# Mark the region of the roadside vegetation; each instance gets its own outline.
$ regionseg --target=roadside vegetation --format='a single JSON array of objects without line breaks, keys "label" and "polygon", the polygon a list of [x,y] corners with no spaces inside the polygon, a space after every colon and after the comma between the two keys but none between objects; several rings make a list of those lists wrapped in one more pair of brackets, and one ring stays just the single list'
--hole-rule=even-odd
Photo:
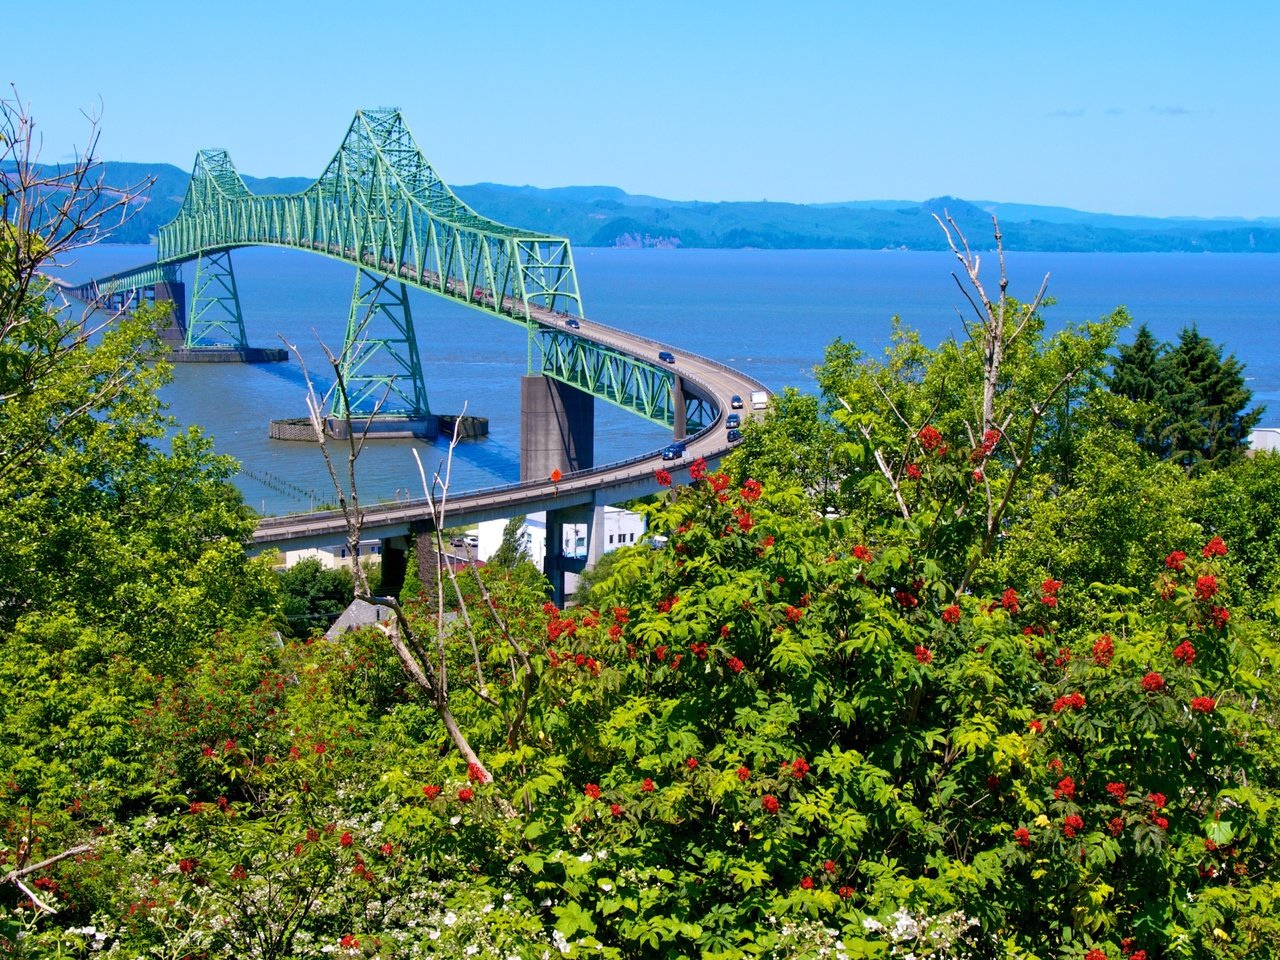
[{"label": "roadside vegetation", "polygon": [[[1117,383],[1137,347],[1123,346],[1124,312],[1048,333],[1044,289],[1013,300],[999,260],[984,272],[953,223],[938,223],[955,252],[968,336],[932,348],[903,327],[880,358],[837,341],[818,367],[819,395],[783,394],[718,469],[695,461],[645,513],[663,548],[622,547],[566,610],[554,607],[508,535],[501,562],[431,584],[411,576],[394,622],[325,642],[300,619],[337,606],[340,593],[376,596],[363,575],[327,584],[318,569],[281,577],[241,547],[252,524],[228,481],[234,468],[197,431],[171,432],[154,394],[164,376],[147,309],[87,337],[86,319],[50,304],[48,219],[17,217],[14,179],[6,179],[0,266],[0,954],[17,957],[791,957],[1254,958],[1280,954],[1280,748],[1276,728],[1280,457],[1242,455],[1251,402],[1236,361],[1191,335],[1154,358],[1194,352],[1223,403],[1175,401],[1176,377],[1144,396]],[[6,144],[22,142],[24,112],[6,103]],[[82,239],[93,239],[92,205],[77,216]]]}]

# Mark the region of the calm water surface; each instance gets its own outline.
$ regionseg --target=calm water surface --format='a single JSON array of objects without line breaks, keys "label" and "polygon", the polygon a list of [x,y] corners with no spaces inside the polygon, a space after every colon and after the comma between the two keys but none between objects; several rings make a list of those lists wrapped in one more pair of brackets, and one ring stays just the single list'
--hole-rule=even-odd
[{"label": "calm water surface", "polygon": [[[586,316],[723,361],[756,377],[771,388],[815,389],[812,371],[827,344],[839,336],[874,354],[885,348],[895,313],[932,345],[961,330],[957,310],[966,306],[950,274],[957,265],[951,254],[881,251],[628,250],[578,249],[575,258]],[[1189,323],[1244,361],[1255,399],[1271,408],[1263,423],[1280,425],[1280,255],[1114,254],[1010,254],[1010,294],[1030,300],[1046,272],[1056,304],[1045,314],[1051,328],[1100,317],[1121,305],[1165,341]],[[163,396],[178,421],[202,425],[218,448],[244,464],[238,482],[249,504],[269,512],[291,512],[333,499],[317,448],[268,439],[269,420],[305,414],[305,381],[298,362],[256,365],[180,364]],[[453,488],[460,491],[517,480],[519,379],[526,366],[526,343],[522,328],[413,290],[411,302],[433,412],[467,412],[490,418],[490,437],[461,445],[453,461]],[[234,265],[249,337],[254,345],[277,346],[280,336],[299,345],[321,389],[328,386],[320,340],[340,349],[354,278],[353,267],[306,253],[270,248],[235,250]],[[401,491],[422,492],[412,451],[416,446],[429,472],[443,466],[446,445],[395,442],[370,445],[361,461],[362,494],[375,499],[392,499]],[[596,402],[596,462],[626,457],[661,445],[665,432],[604,402]],[[96,276],[155,260],[150,246],[103,245],[86,251],[62,273],[73,280]],[[984,259],[986,279],[995,290],[994,256]]]}]

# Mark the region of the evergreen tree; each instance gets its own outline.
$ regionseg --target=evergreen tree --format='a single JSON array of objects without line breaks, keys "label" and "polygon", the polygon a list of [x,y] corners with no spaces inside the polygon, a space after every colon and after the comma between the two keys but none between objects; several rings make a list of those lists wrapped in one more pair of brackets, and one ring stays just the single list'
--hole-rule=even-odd
[{"label": "evergreen tree", "polygon": [[489,565],[505,569],[513,569],[523,561],[527,562],[528,558],[524,550],[522,532],[526,517],[522,515],[510,518],[504,527],[501,542],[498,548],[488,561]]},{"label": "evergreen tree", "polygon": [[1119,356],[1111,367],[1111,392],[1139,403],[1157,403],[1164,388],[1160,363],[1166,352],[1167,344],[1158,342],[1144,323],[1133,337],[1133,343],[1122,343],[1117,350]]},{"label": "evergreen tree", "polygon": [[1132,344],[1121,346],[1110,377],[1110,392],[1142,405],[1142,412],[1135,426],[1134,437],[1145,450],[1191,471],[1221,467],[1239,458],[1247,448],[1249,435],[1262,416],[1263,407],[1248,409],[1253,395],[1245,385],[1242,365],[1233,355],[1223,356],[1223,349],[1198,333],[1194,326],[1182,329],[1177,346],[1157,342],[1145,324],[1140,326]]},{"label": "evergreen tree", "polygon": [[1168,347],[1155,339],[1145,323],[1138,328],[1133,344],[1119,346],[1117,359],[1113,365],[1109,384],[1111,392],[1144,406],[1135,426],[1134,436],[1141,448],[1163,458],[1168,456],[1161,435],[1166,419],[1161,405],[1165,390],[1163,360]]},{"label": "evergreen tree", "polygon": [[1138,327],[1133,344],[1118,346],[1118,357],[1113,365],[1110,380],[1110,391],[1139,403],[1156,403],[1162,390],[1160,362],[1166,346],[1156,341],[1145,323]]},{"label": "evergreen tree", "polygon": [[1201,335],[1194,327],[1182,329],[1178,344],[1162,358],[1165,421],[1161,436],[1165,456],[1189,470],[1221,467],[1239,458],[1247,448],[1250,433],[1262,416],[1263,407],[1248,409],[1253,394],[1245,385],[1242,364],[1232,355],[1222,357],[1222,348]]}]

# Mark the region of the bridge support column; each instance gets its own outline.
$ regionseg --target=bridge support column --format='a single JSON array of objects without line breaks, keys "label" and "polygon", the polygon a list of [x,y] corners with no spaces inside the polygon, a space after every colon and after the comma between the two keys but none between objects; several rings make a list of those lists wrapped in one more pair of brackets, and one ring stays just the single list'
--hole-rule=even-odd
[{"label": "bridge support column", "polygon": [[335,392],[329,415],[336,421],[349,414],[357,420],[371,416],[370,433],[396,433],[435,438],[437,425],[430,412],[406,284],[358,267],[352,298],[341,362],[342,379],[345,390]]},{"label": "bridge support column", "polygon": [[170,303],[172,307],[169,325],[160,331],[160,338],[170,345],[185,344],[187,336],[186,290],[183,281],[174,280],[158,282],[153,286],[155,304]]},{"label": "bridge support column", "polygon": [[674,376],[671,390],[674,423],[673,428],[673,437],[676,441],[685,439],[687,427],[687,405],[684,390],[683,379],[679,376]]},{"label": "bridge support column", "polygon": [[243,351],[249,349],[229,250],[220,250],[201,255],[197,260],[190,315],[185,346],[188,350],[213,347]]},{"label": "bridge support column", "polygon": [[[563,382],[539,375],[523,376],[521,383],[521,428],[520,451],[521,480],[546,479],[556,469],[566,474],[594,466],[594,397]],[[552,542],[548,526],[548,543]]]},{"label": "bridge support column", "polygon": [[[577,557],[564,555],[564,528],[568,525],[591,524],[592,508],[589,504],[557,510],[547,510],[546,515],[546,539],[544,551],[543,574],[550,581],[552,602],[563,608],[567,596],[565,575],[569,573],[580,574],[588,565],[587,556]],[[586,540],[590,542],[591,534],[589,529]]]},{"label": "bridge support column", "polygon": [[404,537],[396,537],[383,540],[381,544],[381,581],[380,594],[398,598],[404,585],[407,568],[408,545]]},{"label": "bridge support column", "polygon": [[588,550],[586,560],[587,568],[593,568],[604,554],[605,520],[605,505],[597,502],[591,509],[587,538]]}]

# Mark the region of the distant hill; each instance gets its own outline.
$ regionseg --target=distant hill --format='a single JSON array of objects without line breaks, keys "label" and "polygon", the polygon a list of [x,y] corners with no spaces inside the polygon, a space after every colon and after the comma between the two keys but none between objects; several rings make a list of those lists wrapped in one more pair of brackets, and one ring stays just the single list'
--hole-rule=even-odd
[{"label": "distant hill", "polygon": [[[480,183],[453,189],[475,211],[500,222],[567,237],[578,246],[941,250],[946,243],[931,214],[947,211],[974,243],[989,244],[991,215],[999,217],[1007,250],[1071,252],[1280,252],[1280,218],[1242,219],[1153,218],[1092,213],[1058,207],[940,197],[924,201],[867,200],[805,205],[773,202],[722,202],[674,201],[628,193],[611,186],[533,187]],[[107,185],[120,188],[155,176],[151,197],[131,222],[112,236],[112,242],[146,242],[177,213],[190,175],[172,165],[112,162],[103,165]],[[311,183],[310,178],[245,178],[248,188],[258,194],[299,192]]]}]

